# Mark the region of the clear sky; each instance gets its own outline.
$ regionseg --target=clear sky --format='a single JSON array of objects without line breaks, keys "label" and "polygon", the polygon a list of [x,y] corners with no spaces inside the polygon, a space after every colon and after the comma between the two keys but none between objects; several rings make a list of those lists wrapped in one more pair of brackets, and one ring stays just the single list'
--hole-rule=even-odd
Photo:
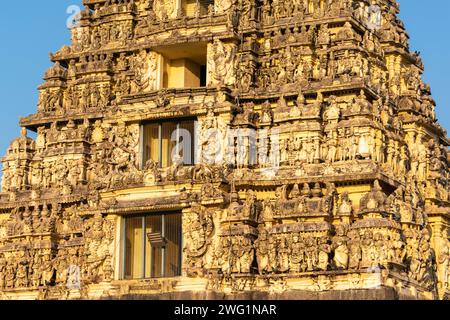
[{"label": "clear sky", "polygon": [[[69,33],[66,27],[66,21],[71,14],[67,14],[67,8],[72,5],[79,5],[81,0],[40,0],[27,2],[19,10],[15,1],[3,1],[0,14],[0,156],[3,156],[10,141],[21,133],[18,125],[19,117],[28,115],[36,111],[37,95],[37,86],[42,83],[42,75],[50,65],[48,55],[50,51],[55,52],[63,45],[69,43]],[[450,130],[450,88],[446,88],[450,71],[450,43],[449,38],[450,0],[434,0],[426,2],[422,0],[399,0],[402,11],[401,16],[411,37],[411,49],[421,51],[426,69],[425,79],[431,86],[434,97],[438,104],[437,114],[443,127]]]}]

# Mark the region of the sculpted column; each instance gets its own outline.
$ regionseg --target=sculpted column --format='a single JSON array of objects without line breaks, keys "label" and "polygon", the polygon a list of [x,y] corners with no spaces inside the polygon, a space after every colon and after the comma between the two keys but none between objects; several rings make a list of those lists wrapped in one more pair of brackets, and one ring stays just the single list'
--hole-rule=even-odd
[{"label": "sculpted column", "polygon": [[449,280],[450,252],[449,241],[447,237],[447,231],[449,227],[448,222],[444,220],[441,216],[434,216],[429,216],[429,223],[432,230],[432,240],[431,238],[432,247],[436,253],[437,271],[437,278],[438,286],[437,288],[439,296],[442,300],[450,286]]},{"label": "sculpted column", "polygon": [[175,1],[175,12],[177,13],[177,17],[183,16],[182,15],[183,7],[183,0],[172,0]]}]

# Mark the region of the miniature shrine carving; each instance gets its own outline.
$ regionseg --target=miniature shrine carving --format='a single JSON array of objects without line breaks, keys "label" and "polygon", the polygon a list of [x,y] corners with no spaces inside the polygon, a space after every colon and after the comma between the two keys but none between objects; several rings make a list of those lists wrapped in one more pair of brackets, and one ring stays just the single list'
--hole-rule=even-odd
[{"label": "miniature shrine carving", "polygon": [[133,1],[85,0],[80,22],[71,32],[71,44],[50,55],[53,66],[45,72],[35,113],[20,120],[21,135],[12,141],[3,158],[0,205],[0,297],[15,299],[78,299],[123,298],[144,293],[150,295],[188,291],[196,297],[208,291],[234,296],[247,292],[266,299],[292,297],[302,299],[301,292],[334,293],[349,291],[356,300],[362,290],[379,288],[396,290],[400,298],[443,299],[450,298],[449,245],[450,204],[449,191],[450,140],[436,118],[436,105],[429,87],[422,79],[424,67],[419,54],[410,51],[406,29],[398,17],[399,5],[395,0],[297,0]]}]

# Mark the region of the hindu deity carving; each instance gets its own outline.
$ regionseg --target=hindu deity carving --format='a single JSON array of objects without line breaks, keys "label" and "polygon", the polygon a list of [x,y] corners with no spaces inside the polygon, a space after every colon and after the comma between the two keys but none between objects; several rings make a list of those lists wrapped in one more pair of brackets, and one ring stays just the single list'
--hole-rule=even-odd
[{"label": "hindu deity carving", "polygon": [[236,273],[239,274],[247,274],[251,272],[254,260],[254,254],[255,250],[253,244],[252,238],[246,235],[236,235],[232,236],[222,236],[216,254],[221,253],[223,257],[218,262],[221,269],[224,274]]},{"label": "hindu deity carving", "polygon": [[225,43],[220,40],[216,40],[208,46],[208,65],[209,81],[210,85],[215,86],[233,86],[236,81],[235,69],[236,57],[236,48],[234,44]]},{"label": "hindu deity carving", "polygon": [[211,242],[211,238],[215,230],[214,219],[213,214],[206,208],[200,206],[192,208],[191,211],[185,214],[183,224],[185,227],[184,229],[186,233],[185,238],[185,246],[183,250],[185,254],[186,263],[188,264],[188,269],[202,268],[204,261],[202,260],[210,246]]},{"label": "hindu deity carving", "polygon": [[133,73],[134,76],[131,84],[130,93],[140,93],[154,90],[156,89],[157,73],[158,64],[157,63],[157,55],[154,51],[149,53],[145,50],[142,50],[130,59],[130,69]]},{"label": "hindu deity carving", "polygon": [[266,230],[262,230],[258,238],[255,242],[256,254],[257,257],[258,271],[261,275],[268,273],[271,271],[271,266],[269,258],[269,241],[268,237],[269,237],[268,233]]},{"label": "hindu deity carving", "polygon": [[450,254],[448,241],[442,240],[440,244],[439,250],[438,261],[438,271],[440,274],[438,278],[439,286],[440,290],[442,290],[448,287],[450,278],[449,273],[449,256]]},{"label": "hindu deity carving", "polygon": [[85,236],[86,242],[84,250],[85,254],[85,264],[84,275],[88,281],[96,282],[101,281],[106,281],[110,280],[113,274],[112,256],[114,229],[115,231],[113,221],[104,219],[101,214],[96,214],[87,226],[86,225]]},{"label": "hindu deity carving", "polygon": [[217,0],[219,1],[214,1],[214,8],[215,12],[219,14],[227,12],[229,9],[230,11],[231,6],[236,3],[236,0]]},{"label": "hindu deity carving", "polygon": [[[438,123],[430,86],[422,80],[424,65],[418,53],[410,52],[405,27],[397,16],[400,7],[392,1],[306,0],[218,1],[128,0],[120,1],[85,1],[79,25],[71,30],[71,44],[50,55],[53,65],[44,73],[36,113],[20,119],[21,135],[12,141],[2,160],[3,170],[0,197],[0,297],[40,299],[125,298],[136,293],[154,295],[182,290],[201,292],[207,289],[233,297],[240,293],[296,297],[299,292],[348,290],[352,297],[362,290],[391,288],[412,299],[442,299],[449,296],[448,245],[449,157],[447,131]],[[161,233],[141,232],[149,216],[161,222]],[[179,235],[179,240],[169,238],[171,233]],[[160,277],[148,280],[149,272]]]},{"label": "hindu deity carving", "polygon": [[177,16],[176,5],[176,1],[174,0],[154,0],[153,3],[153,10],[156,16],[159,20],[172,19],[176,17]]},{"label": "hindu deity carving", "polygon": [[349,239],[346,235],[345,226],[341,225],[337,227],[336,235],[333,239],[334,255],[334,263],[336,268],[346,270],[349,265],[349,249],[348,245]]},{"label": "hindu deity carving", "polygon": [[226,147],[224,144],[224,137],[226,134],[226,129],[223,123],[220,118],[218,119],[215,114],[213,104],[209,103],[206,107],[207,109],[207,113],[205,118],[201,126],[199,134],[199,144],[201,148],[200,152],[201,156],[200,162],[205,164],[212,165],[217,165],[222,163],[223,159],[223,151]]},{"label": "hindu deity carving", "polygon": [[387,199],[387,197],[383,192],[381,187],[380,186],[379,181],[375,181],[374,185],[372,188],[371,192],[362,197],[360,204],[360,209],[363,210],[378,210],[382,211],[384,210],[384,206]]}]

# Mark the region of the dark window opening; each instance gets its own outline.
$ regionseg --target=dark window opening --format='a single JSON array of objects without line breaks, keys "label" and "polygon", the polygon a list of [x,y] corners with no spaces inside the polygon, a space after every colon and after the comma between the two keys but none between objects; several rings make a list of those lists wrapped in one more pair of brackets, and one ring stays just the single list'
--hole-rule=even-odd
[{"label": "dark window opening", "polygon": [[205,65],[201,65],[200,68],[200,87],[206,87],[207,83],[207,66]]},{"label": "dark window opening", "polygon": [[200,42],[198,43],[190,43],[162,46],[155,49],[162,56],[161,63],[161,73],[162,79],[161,83],[163,88],[196,88],[206,86],[206,81],[207,49],[207,42]]}]

